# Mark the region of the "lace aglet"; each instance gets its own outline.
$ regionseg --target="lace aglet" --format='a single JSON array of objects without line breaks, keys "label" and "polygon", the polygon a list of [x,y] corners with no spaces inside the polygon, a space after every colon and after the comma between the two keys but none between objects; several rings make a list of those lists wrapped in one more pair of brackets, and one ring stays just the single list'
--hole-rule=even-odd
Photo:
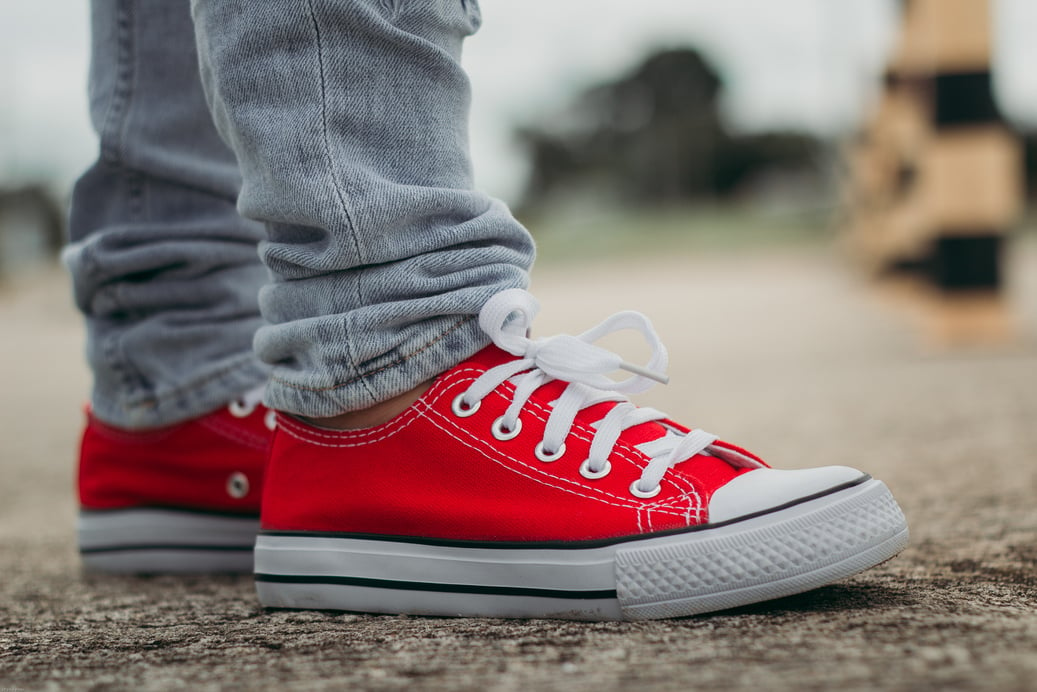
[{"label": "lace aglet", "polygon": [[670,378],[664,373],[660,373],[622,360],[619,366],[620,369],[639,375],[663,384],[668,384]]}]

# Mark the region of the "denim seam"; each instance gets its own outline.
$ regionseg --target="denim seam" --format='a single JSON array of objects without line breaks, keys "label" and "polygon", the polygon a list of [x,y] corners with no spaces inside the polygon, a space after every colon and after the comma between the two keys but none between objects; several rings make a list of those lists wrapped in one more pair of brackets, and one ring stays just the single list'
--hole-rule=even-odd
[{"label": "denim seam", "polygon": [[[345,200],[345,195],[337,174],[331,150],[328,132],[327,110],[328,112],[323,47],[317,16],[311,0],[307,0],[307,7],[314,33],[316,43],[321,95],[321,120],[324,151],[328,164],[332,185],[342,213],[345,219],[357,257],[358,263],[363,263],[364,259],[356,232],[356,227]],[[344,343],[346,344],[346,355],[354,371],[358,371],[359,367],[349,346],[349,336],[344,318],[341,323]],[[362,374],[351,382],[359,380],[372,401],[378,401],[377,396]],[[364,304],[360,287],[361,272],[356,283],[356,298],[358,306]]]},{"label": "denim seam", "polygon": [[474,319],[473,317],[467,317],[460,320],[438,335],[420,348],[392,361],[381,367],[366,373],[361,373],[344,382],[324,387],[309,387],[292,383],[275,376],[269,378],[274,382],[296,390],[314,392],[325,392],[340,389],[392,368],[403,364],[431,348],[436,344]]},{"label": "denim seam", "polygon": [[145,191],[141,175],[127,168],[124,154],[126,133],[129,126],[134,81],[136,77],[133,3],[128,0],[120,0],[117,12],[117,27],[116,78],[112,92],[112,96],[99,133],[101,157],[104,162],[122,173],[128,197],[128,210],[131,218],[139,217],[143,213]]},{"label": "denim seam", "polygon": [[132,14],[128,0],[120,0],[117,12],[117,26],[116,77],[111,96],[100,131],[100,145],[102,157],[105,163],[118,167],[123,163],[121,153],[122,132],[125,120],[126,108],[130,94],[130,82],[132,78]]},{"label": "denim seam", "polygon": [[327,99],[323,49],[319,25],[312,0],[307,0],[307,6],[316,41],[321,97],[322,139],[334,190],[356,251],[358,260],[361,264],[365,261],[357,237],[356,228],[345,201],[343,189],[337,175],[329,141],[327,121]]},{"label": "denim seam", "polygon": [[153,171],[148,171],[147,176],[149,180],[167,184],[194,193],[206,195],[218,199],[227,201],[232,203],[236,202],[236,197],[219,194],[210,188],[167,175],[160,174]]},{"label": "denim seam", "polygon": [[399,4],[399,0],[379,0],[384,10],[388,12],[388,18],[390,22],[395,21],[400,9]]},{"label": "denim seam", "polygon": [[254,364],[254,359],[251,354],[246,354],[233,363],[208,374],[204,377],[171,389],[154,394],[149,394],[147,398],[127,399],[121,407],[126,411],[141,407],[153,409],[157,408],[159,396],[163,399],[176,399],[193,390],[200,389],[212,382],[225,378],[229,374],[246,370],[245,365]]},{"label": "denim seam", "polygon": [[[345,354],[353,371],[358,373],[360,369],[354,354],[349,336],[349,330],[344,315],[340,321],[343,337],[343,345],[345,350]],[[346,384],[350,384],[352,382],[359,381],[372,399],[372,402],[377,402],[378,398],[370,385],[365,379],[365,375],[361,374]]]}]

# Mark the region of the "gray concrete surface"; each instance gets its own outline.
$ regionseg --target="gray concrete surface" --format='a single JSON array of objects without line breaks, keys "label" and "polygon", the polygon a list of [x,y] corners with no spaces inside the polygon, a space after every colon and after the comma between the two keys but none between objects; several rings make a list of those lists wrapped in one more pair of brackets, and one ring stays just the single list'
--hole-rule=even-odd
[{"label": "gray concrete surface", "polygon": [[546,307],[537,331],[579,330],[620,308],[633,307],[651,314],[672,355],[672,384],[640,399],[761,453],[775,465],[851,464],[887,481],[909,514],[913,543],[900,557],[859,577],[805,595],[709,616],[635,624],[416,618],[309,612],[267,612],[257,606],[248,578],[113,578],[81,575],[74,550],[73,454],[88,379],[80,357],[82,336],[58,273],[18,281],[0,295],[0,689],[384,689],[419,688],[517,690],[707,689],[854,690],[1037,689],[1037,254],[1029,246],[1016,260],[1013,306],[1022,318],[1016,343],[982,350],[944,349],[921,340],[913,318],[925,301],[885,297],[865,288],[825,251],[629,261],[625,264],[542,265],[534,286]]}]

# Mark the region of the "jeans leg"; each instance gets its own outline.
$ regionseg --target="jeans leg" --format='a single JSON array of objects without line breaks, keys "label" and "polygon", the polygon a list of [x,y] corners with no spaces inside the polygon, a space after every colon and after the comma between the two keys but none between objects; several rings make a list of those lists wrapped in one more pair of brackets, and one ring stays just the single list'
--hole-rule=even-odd
[{"label": "jeans leg", "polygon": [[214,128],[201,86],[188,0],[94,0],[92,7],[91,117],[100,140],[100,157],[79,179],[72,194],[71,244],[64,254],[72,275],[75,299],[87,322],[87,356],[94,373],[93,408],[98,417],[122,427],[141,428],[165,425],[212,411],[265,379],[267,372],[252,353],[251,342],[260,322],[256,294],[267,276],[256,251],[263,232],[260,224],[240,218],[234,206],[241,182],[236,161]]},{"label": "jeans leg", "polygon": [[532,239],[503,204],[474,191],[468,149],[469,82],[459,63],[463,39],[478,28],[479,14],[475,0],[193,0],[203,79],[217,126],[238,157],[244,180],[238,206],[244,215],[265,222],[269,239],[261,245],[261,255],[274,280],[261,291],[260,304],[267,323],[256,336],[257,355],[273,367],[266,403],[277,408],[308,416],[328,416],[364,407],[407,390],[449,368],[489,343],[475,321],[480,307],[491,295],[508,288],[526,286],[534,252]]}]

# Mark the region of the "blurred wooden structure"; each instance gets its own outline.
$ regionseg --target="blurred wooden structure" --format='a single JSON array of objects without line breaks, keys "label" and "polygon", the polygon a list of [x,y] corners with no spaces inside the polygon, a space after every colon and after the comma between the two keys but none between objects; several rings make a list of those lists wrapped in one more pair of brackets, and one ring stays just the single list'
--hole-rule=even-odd
[{"label": "blurred wooden structure", "polygon": [[943,291],[973,290],[998,291],[1002,284],[1004,240],[1021,215],[1024,194],[1022,146],[1000,115],[992,93],[990,63],[992,40],[989,0],[903,0],[901,35],[888,67],[882,97],[860,137],[849,148],[850,185],[848,198],[851,242],[857,254],[871,270],[915,269]]}]

